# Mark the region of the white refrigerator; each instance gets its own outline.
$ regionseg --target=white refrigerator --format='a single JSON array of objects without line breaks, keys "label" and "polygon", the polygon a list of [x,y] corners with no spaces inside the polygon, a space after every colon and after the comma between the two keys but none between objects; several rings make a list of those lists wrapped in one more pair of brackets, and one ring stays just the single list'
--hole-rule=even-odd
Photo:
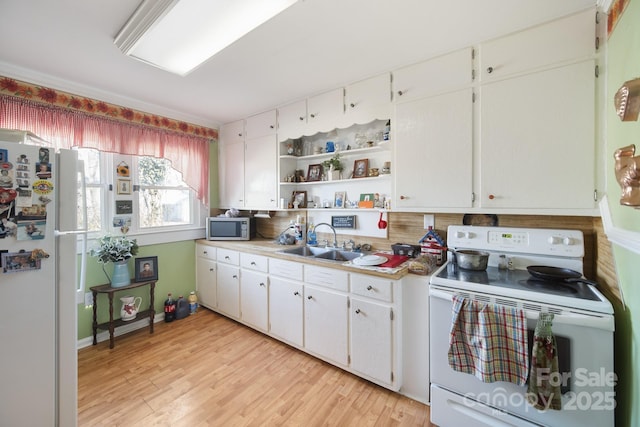
[{"label": "white refrigerator", "polygon": [[0,285],[0,425],[13,427],[26,426],[77,426],[77,305],[84,290],[79,285],[77,246],[78,235],[83,233],[78,224],[78,196],[82,179],[82,167],[74,150],[56,150],[28,132],[0,130]]}]

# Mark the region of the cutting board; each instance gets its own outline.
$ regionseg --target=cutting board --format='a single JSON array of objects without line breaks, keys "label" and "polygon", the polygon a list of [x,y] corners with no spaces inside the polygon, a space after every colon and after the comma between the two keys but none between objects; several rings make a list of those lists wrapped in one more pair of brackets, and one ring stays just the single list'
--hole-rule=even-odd
[{"label": "cutting board", "polygon": [[383,256],[389,260],[384,263],[376,266],[379,267],[383,267],[394,268],[405,262],[410,257],[403,255],[398,255],[383,253],[375,253],[375,255]]}]

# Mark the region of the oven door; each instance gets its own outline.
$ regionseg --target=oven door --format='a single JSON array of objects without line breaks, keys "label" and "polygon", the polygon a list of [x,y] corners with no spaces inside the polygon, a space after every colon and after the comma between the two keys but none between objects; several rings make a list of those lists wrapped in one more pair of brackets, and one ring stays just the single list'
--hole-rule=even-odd
[{"label": "oven door", "polygon": [[[447,357],[452,313],[452,296],[458,292],[451,289],[430,285],[430,368],[432,388],[431,422],[441,426],[475,425],[467,422],[469,414],[479,411],[485,417],[492,417],[495,422],[476,425],[499,425],[509,423],[507,415],[538,424],[549,426],[613,426],[615,404],[613,387],[615,380],[613,372],[613,316],[596,313],[563,312],[555,315],[552,330],[558,342],[558,352],[565,361],[560,361],[560,370],[563,376],[562,410],[540,411],[529,405],[526,399],[527,387],[506,382],[484,383],[472,375],[458,372],[450,368]],[[531,308],[535,305],[524,303],[528,329],[532,335],[539,313]],[[465,291],[462,295],[484,301],[491,296]]]}]

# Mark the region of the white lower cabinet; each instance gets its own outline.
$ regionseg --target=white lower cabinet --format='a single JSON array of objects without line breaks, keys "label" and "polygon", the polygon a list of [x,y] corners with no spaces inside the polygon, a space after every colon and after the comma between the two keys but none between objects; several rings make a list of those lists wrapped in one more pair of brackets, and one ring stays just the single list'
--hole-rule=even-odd
[{"label": "white lower cabinet", "polygon": [[240,316],[240,307],[239,303],[240,299],[239,291],[240,283],[239,252],[226,249],[217,248],[217,310],[237,320]]},{"label": "white lower cabinet", "polygon": [[304,327],[305,349],[317,355],[343,366],[348,365],[348,298],[346,294],[341,293],[316,286],[305,284],[304,295]]},{"label": "white lower cabinet", "polygon": [[303,287],[302,283],[278,277],[271,276],[269,290],[269,333],[274,336],[284,341],[299,347],[303,347]]},{"label": "white lower cabinet", "polygon": [[268,327],[268,275],[265,273],[247,270],[243,269],[241,273],[240,292],[240,317],[243,322],[262,331],[267,331]]},{"label": "white lower cabinet", "polygon": [[393,363],[394,359],[393,330],[393,311],[391,305],[372,302],[357,298],[352,298],[350,310],[351,340],[351,363],[352,369],[367,376],[371,377],[390,385],[394,383]]},{"label": "white lower cabinet", "polygon": [[211,309],[216,309],[217,305],[217,283],[216,248],[206,245],[196,244],[196,288],[198,295],[199,304]]}]

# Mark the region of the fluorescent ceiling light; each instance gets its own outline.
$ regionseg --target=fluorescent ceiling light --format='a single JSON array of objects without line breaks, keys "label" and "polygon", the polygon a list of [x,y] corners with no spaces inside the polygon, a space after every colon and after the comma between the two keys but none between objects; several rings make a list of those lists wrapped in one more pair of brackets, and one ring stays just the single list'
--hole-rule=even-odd
[{"label": "fluorescent ceiling light", "polygon": [[144,0],[124,26],[116,37],[114,43],[127,55],[170,72],[184,76],[211,57],[254,29],[294,4],[298,0]]}]

